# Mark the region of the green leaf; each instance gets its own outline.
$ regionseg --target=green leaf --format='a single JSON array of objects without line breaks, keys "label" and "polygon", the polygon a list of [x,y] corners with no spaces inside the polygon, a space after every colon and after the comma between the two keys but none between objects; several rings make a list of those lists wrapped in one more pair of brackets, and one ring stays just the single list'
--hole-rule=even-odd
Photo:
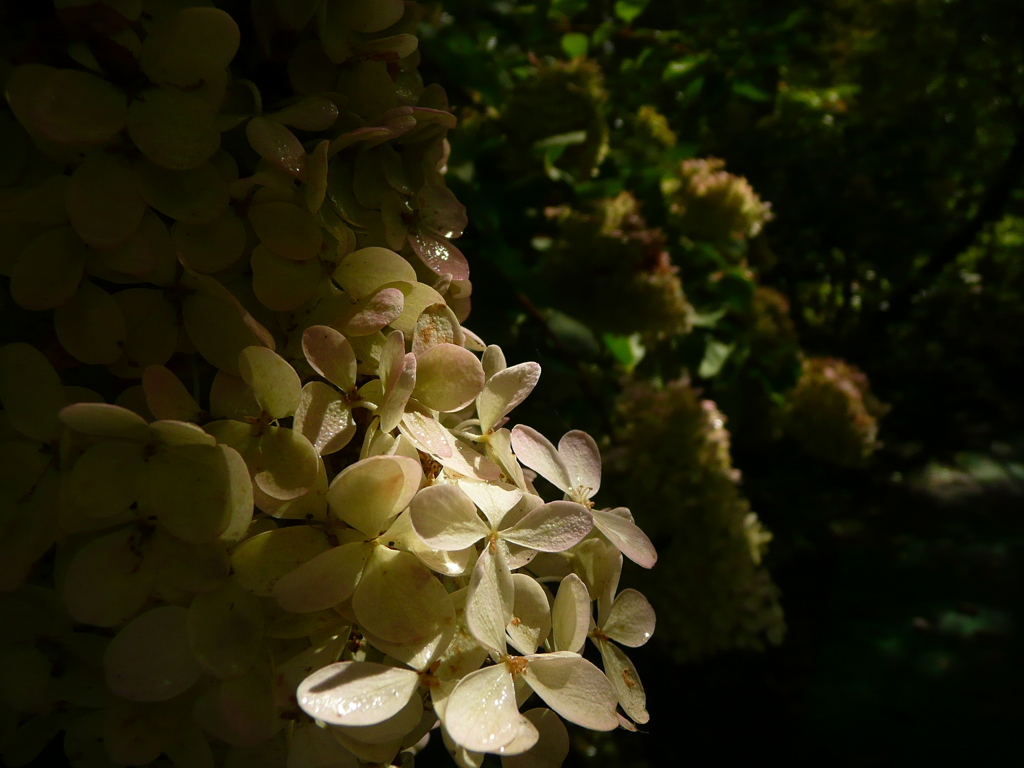
[{"label": "green leaf", "polygon": [[641,14],[647,5],[648,0],[617,0],[614,7],[614,11],[616,16],[627,24],[631,23],[635,18]]},{"label": "green leaf", "polygon": [[663,81],[669,81],[680,78],[692,72],[706,60],[707,54],[696,55],[670,61],[663,70],[662,77]]},{"label": "green leaf", "polygon": [[584,143],[587,138],[587,134],[585,130],[580,130],[561,134],[553,135],[537,141],[533,144],[534,149],[543,150],[554,147],[559,147],[564,148],[568,146]]},{"label": "green leaf", "polygon": [[698,370],[698,376],[705,379],[712,378],[719,373],[735,347],[735,343],[727,344],[712,338],[708,338],[704,355]]},{"label": "green leaf", "polygon": [[704,84],[705,80],[704,76],[700,76],[695,78],[687,85],[683,91],[683,96],[682,101],[684,102],[692,100],[697,97],[700,93]]},{"label": "green leaf", "polygon": [[696,328],[714,328],[717,323],[726,313],[726,308],[719,309],[706,312],[700,312],[694,311],[691,317],[691,325]]},{"label": "green leaf", "polygon": [[587,8],[588,4],[588,0],[552,0],[550,7],[549,15],[554,16],[563,16],[568,19],[574,16]]},{"label": "green leaf", "polygon": [[591,45],[598,46],[610,39],[615,29],[614,23],[610,21],[606,21],[597,27],[591,35]]},{"label": "green leaf", "polygon": [[587,35],[580,33],[567,33],[561,37],[561,46],[563,50],[569,57],[574,59],[586,56],[589,49],[589,41]]},{"label": "green leaf", "polygon": [[642,343],[639,334],[634,334],[629,336],[608,334],[604,334],[602,338],[609,351],[618,363],[622,366],[626,373],[631,373],[641,361],[646,353],[646,349]]},{"label": "green leaf", "polygon": [[748,82],[742,81],[737,81],[732,84],[732,92],[737,95],[747,98],[754,101],[764,102],[772,100],[772,96]]}]

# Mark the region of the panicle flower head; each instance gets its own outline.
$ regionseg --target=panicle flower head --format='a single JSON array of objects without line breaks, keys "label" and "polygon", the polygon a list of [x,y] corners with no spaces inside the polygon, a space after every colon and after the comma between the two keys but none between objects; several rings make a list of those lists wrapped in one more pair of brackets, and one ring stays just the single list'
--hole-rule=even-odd
[{"label": "panicle flower head", "polygon": [[609,132],[605,113],[608,95],[604,87],[602,72],[597,62],[583,58],[577,58],[567,62],[554,60],[538,61],[532,74],[516,86],[501,118],[510,141],[510,163],[520,163],[535,156],[535,143],[554,137],[561,137],[568,142],[556,162],[557,166],[571,174],[576,180],[586,180],[595,174],[608,152]]},{"label": "panicle flower head", "polygon": [[841,466],[854,466],[860,464],[877,449],[878,421],[889,409],[872,394],[867,376],[853,365],[835,358],[809,357],[804,360],[800,379],[790,395],[786,417],[786,430],[809,452]]},{"label": "panicle flower head", "polygon": [[726,420],[712,401],[702,399],[686,380],[677,380],[658,388],[646,382],[627,385],[616,406],[617,427],[608,461],[608,485],[640,513],[663,555],[658,578],[640,578],[655,607],[662,606],[659,636],[667,649],[680,660],[694,660],[732,648],[761,648],[766,643],[779,643],[785,630],[776,586],[759,562],[770,536],[738,489],[740,474],[732,465]]},{"label": "panicle flower head", "polygon": [[673,226],[682,234],[694,240],[719,241],[755,237],[772,216],[770,203],[762,201],[745,178],[736,176],[725,171],[725,161],[717,158],[683,160],[675,173],[663,179],[661,187]]},{"label": "panicle flower head", "polygon": [[[572,430],[555,447],[530,427],[508,425],[510,414],[539,383],[537,363],[506,364],[503,353],[463,326],[470,309],[469,261],[453,243],[467,225],[465,209],[444,183],[453,117],[443,89],[421,82],[415,32],[423,10],[400,0],[354,0],[342,3],[265,3],[252,20],[258,47],[286,63],[294,96],[268,105],[256,84],[236,77],[254,56],[239,57],[239,28],[228,13],[214,7],[103,1],[83,11],[105,22],[56,57],[63,69],[35,62],[12,69],[6,86],[14,118],[2,126],[27,156],[3,171],[0,268],[25,311],[53,310],[58,352],[47,355],[21,341],[0,347],[0,677],[4,761],[25,766],[59,731],[73,764],[144,765],[154,763],[242,765],[259,758],[291,768],[390,763],[419,749],[435,725],[459,766],[479,766],[486,752],[521,765],[558,766],[569,751],[564,719],[601,732],[648,719],[638,673],[621,649],[645,643],[655,628],[653,610],[635,590],[617,588],[623,555],[650,569],[658,555],[627,509],[596,506],[602,458],[591,436]],[[542,65],[515,111],[539,121],[536,138],[582,129],[588,138],[566,155],[588,176],[604,153],[603,92],[596,64]],[[74,359],[124,389],[113,404],[84,387],[64,386],[59,372]],[[599,645],[603,670],[580,655],[588,635]],[[532,481],[540,474],[562,492],[545,501]],[[80,21],[78,4],[59,2],[60,17]],[[532,691],[546,706],[519,711]],[[56,568],[39,565],[56,545]]]},{"label": "panicle flower head", "polygon": [[553,285],[573,285],[575,290],[559,292],[556,299],[565,310],[597,330],[626,335],[639,332],[656,339],[688,332],[691,314],[678,273],[665,246],[665,236],[661,230],[648,227],[640,212],[638,201],[627,191],[615,197],[598,201],[583,212],[566,207],[549,209],[548,216],[559,229],[553,246],[543,255],[539,268],[546,281]]}]

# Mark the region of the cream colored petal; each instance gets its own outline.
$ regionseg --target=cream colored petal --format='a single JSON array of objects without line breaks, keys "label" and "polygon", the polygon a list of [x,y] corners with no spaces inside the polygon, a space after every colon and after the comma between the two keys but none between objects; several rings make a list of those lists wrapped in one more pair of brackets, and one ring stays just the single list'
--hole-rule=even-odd
[{"label": "cream colored petal", "polygon": [[446,729],[454,742],[468,750],[479,752],[493,752],[510,743],[517,735],[520,729],[520,716],[516,703],[512,676],[502,663],[472,672],[462,679],[447,698],[443,720]]},{"label": "cream colored petal", "polygon": [[553,646],[556,651],[568,651],[578,653],[582,650],[591,624],[591,598],[583,581],[576,574],[569,574],[562,579],[552,608],[553,628]]},{"label": "cream colored petal", "polygon": [[535,653],[540,645],[547,639],[552,627],[552,616],[548,598],[543,587],[532,577],[525,574],[518,573],[512,575],[514,591],[513,616],[506,628],[509,643],[524,655]]},{"label": "cream colored petal", "polygon": [[351,465],[336,476],[329,488],[327,497],[332,513],[370,538],[382,532],[389,519],[404,509],[408,505],[419,488],[422,477],[422,468],[418,462],[403,456],[373,456]]},{"label": "cream colored petal", "polygon": [[649,715],[646,709],[646,695],[634,665],[622,651],[610,641],[600,639],[597,644],[600,651],[605,672],[617,694],[620,706],[633,721],[643,725],[649,721]]},{"label": "cream colored petal", "polygon": [[296,691],[296,697],[300,706],[311,717],[333,725],[365,726],[379,723],[395,715],[405,707],[419,686],[419,676],[416,671],[367,662],[343,661],[321,668],[305,679]]},{"label": "cream colored petal", "polygon": [[280,606],[289,611],[300,613],[324,610],[344,601],[352,594],[358,583],[367,559],[372,551],[372,544],[353,542],[329,549],[313,558],[279,579],[274,586],[273,594]]},{"label": "cream colored petal", "polygon": [[654,609],[646,598],[635,589],[625,589],[615,598],[608,616],[602,626],[604,633],[610,638],[623,645],[631,647],[638,647],[646,644],[654,632],[656,620]]},{"label": "cream colored petal", "polygon": [[512,577],[506,562],[504,547],[500,541],[488,543],[479,557],[470,581],[466,611],[466,625],[473,637],[492,653],[502,657],[505,653],[505,629],[513,615],[514,589]]},{"label": "cream colored petal", "polygon": [[606,676],[593,664],[574,653],[556,652],[530,656],[522,677],[550,708],[567,720],[583,727],[599,731],[609,731],[618,727],[619,722],[616,715],[617,695]]}]

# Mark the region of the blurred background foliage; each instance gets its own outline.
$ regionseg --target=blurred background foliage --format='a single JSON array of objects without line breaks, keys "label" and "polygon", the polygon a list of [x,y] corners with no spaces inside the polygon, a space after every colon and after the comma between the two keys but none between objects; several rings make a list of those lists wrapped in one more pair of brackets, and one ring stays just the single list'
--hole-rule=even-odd
[{"label": "blurred background foliage", "polygon": [[680,751],[698,764],[769,757],[800,765],[1011,764],[1023,755],[1012,734],[1020,717],[1022,560],[1024,253],[1024,10],[1003,0],[817,0],[813,2],[549,0],[533,3],[446,0],[431,4],[420,34],[423,78],[443,84],[461,123],[451,136],[448,184],[468,209],[470,224],[459,246],[473,258],[475,307],[468,325],[515,359],[539,360],[544,379],[521,418],[552,434],[580,427],[604,438],[607,498],[626,503],[655,539],[662,557],[653,574],[630,573],[658,608],[659,632],[637,660],[653,716],[646,737],[579,739],[570,759],[577,765],[653,765]]}]

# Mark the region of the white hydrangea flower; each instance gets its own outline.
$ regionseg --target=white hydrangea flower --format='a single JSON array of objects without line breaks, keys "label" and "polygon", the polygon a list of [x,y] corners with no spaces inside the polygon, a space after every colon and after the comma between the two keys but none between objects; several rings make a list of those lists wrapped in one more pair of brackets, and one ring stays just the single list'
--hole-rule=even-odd
[{"label": "white hydrangea flower", "polygon": [[600,488],[601,476],[600,452],[593,438],[581,431],[573,430],[563,436],[557,449],[542,435],[530,427],[518,425],[511,432],[511,446],[520,461],[546,479],[565,494],[565,498],[588,509],[594,520],[594,527],[618,548],[624,555],[643,567],[650,568],[657,562],[657,554],[648,537],[636,526],[625,508],[598,510],[593,508],[592,498]]}]

